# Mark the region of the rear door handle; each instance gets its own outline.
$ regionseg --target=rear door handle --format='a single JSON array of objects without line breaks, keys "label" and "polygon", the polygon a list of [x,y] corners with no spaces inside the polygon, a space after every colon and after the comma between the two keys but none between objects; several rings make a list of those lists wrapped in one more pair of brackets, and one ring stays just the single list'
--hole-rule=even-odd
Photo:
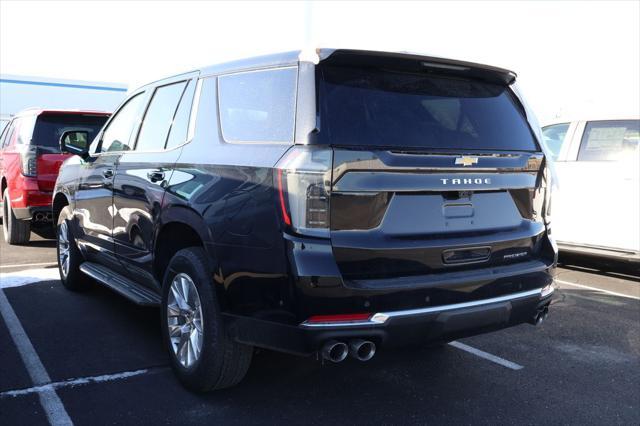
[{"label": "rear door handle", "polygon": [[104,178],[109,179],[113,178],[114,174],[113,170],[111,169],[107,169],[103,171],[102,174]]},{"label": "rear door handle", "polygon": [[164,180],[165,178],[165,174],[163,171],[159,170],[155,170],[155,171],[148,172],[147,175],[148,179],[153,183]]}]

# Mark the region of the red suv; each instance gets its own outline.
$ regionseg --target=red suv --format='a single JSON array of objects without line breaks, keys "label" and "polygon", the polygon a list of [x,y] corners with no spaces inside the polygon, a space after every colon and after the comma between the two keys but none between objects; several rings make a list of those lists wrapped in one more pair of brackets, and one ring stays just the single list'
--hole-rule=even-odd
[{"label": "red suv", "polygon": [[91,141],[93,136],[98,133],[110,114],[105,112],[58,110],[28,109],[17,114],[5,128],[0,137],[0,190],[2,206],[4,240],[10,244],[23,244],[29,242],[31,229],[44,236],[52,235],[51,219],[52,215],[51,198],[59,168],[68,155],[59,151],[59,138],[66,130],[77,129],[87,132],[87,143]]}]

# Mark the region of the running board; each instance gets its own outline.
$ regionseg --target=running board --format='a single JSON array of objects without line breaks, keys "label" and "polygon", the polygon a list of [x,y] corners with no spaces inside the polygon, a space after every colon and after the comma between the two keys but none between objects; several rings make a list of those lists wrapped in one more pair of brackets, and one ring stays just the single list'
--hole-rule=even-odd
[{"label": "running board", "polygon": [[85,262],[81,264],[79,269],[85,274],[119,294],[139,305],[146,306],[160,306],[161,300],[160,295],[145,287],[115,272],[104,266],[90,262]]}]

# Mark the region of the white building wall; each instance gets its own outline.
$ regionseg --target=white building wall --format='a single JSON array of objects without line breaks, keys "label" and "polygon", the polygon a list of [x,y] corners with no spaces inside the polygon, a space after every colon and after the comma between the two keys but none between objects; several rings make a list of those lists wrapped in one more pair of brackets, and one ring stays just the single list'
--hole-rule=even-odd
[{"label": "white building wall", "polygon": [[128,87],[124,84],[99,82],[53,79],[46,78],[10,75],[0,75],[0,113],[4,119],[26,108],[35,107],[54,109],[81,109],[96,110],[112,112],[125,97]]}]

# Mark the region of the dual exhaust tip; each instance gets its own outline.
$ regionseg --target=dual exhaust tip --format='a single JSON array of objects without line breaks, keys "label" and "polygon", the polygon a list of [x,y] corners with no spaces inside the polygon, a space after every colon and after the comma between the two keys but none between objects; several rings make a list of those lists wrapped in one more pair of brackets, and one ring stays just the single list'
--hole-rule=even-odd
[{"label": "dual exhaust tip", "polygon": [[[321,351],[323,359],[336,363],[344,361],[348,355],[360,361],[368,361],[372,359],[376,352],[376,345],[372,341],[361,339],[351,339],[348,343],[332,340],[325,343]],[[536,325],[541,325],[548,315],[549,306],[545,305],[538,310],[534,316],[531,322]]]},{"label": "dual exhaust tip", "polygon": [[374,357],[376,350],[376,345],[371,341],[360,339],[351,339],[348,344],[343,342],[332,340],[325,343],[322,349],[322,354],[323,358],[335,363],[342,362],[350,355],[354,358],[360,361],[368,361]]},{"label": "dual exhaust tip", "polygon": [[47,213],[42,212],[38,212],[37,214],[36,212],[33,219],[37,222],[51,222],[52,220],[52,213],[50,212],[45,212]]},{"label": "dual exhaust tip", "polygon": [[535,315],[533,319],[533,324],[537,326],[542,324],[543,322],[546,318],[548,314],[548,305],[545,305],[545,306],[539,309]]}]

